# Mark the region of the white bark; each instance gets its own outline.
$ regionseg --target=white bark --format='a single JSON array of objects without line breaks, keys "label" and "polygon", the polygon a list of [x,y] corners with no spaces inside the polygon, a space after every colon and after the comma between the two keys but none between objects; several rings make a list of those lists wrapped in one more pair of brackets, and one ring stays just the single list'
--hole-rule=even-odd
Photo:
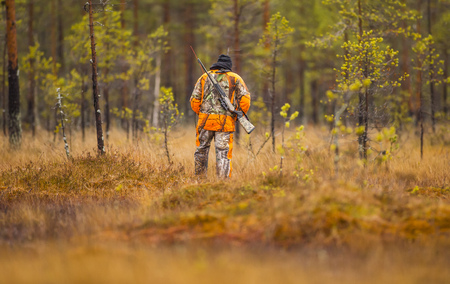
[{"label": "white bark", "polygon": [[159,97],[161,81],[161,67],[162,55],[160,54],[159,53],[156,59],[156,72],[155,76],[154,97],[154,104],[153,108],[152,125],[154,127],[158,127],[159,125],[159,114],[160,110],[159,103]]}]

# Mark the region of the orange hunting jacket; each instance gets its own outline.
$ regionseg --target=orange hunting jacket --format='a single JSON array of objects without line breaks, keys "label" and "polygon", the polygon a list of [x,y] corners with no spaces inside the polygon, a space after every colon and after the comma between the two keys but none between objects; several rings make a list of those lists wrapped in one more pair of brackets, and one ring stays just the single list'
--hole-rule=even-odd
[{"label": "orange hunting jacket", "polygon": [[[197,130],[199,128],[212,131],[231,132],[235,131],[235,125],[236,117],[233,117],[231,113],[227,111],[221,106],[217,96],[213,90],[214,86],[210,81],[207,74],[205,72],[198,80],[196,84],[190,100],[191,106],[194,112],[198,114],[199,118],[197,125]],[[250,94],[245,83],[241,77],[235,73],[231,72],[225,72],[217,70],[212,70],[208,72],[214,77],[225,92],[229,97],[230,101],[234,105],[236,110],[241,110],[246,114],[250,106]]]}]

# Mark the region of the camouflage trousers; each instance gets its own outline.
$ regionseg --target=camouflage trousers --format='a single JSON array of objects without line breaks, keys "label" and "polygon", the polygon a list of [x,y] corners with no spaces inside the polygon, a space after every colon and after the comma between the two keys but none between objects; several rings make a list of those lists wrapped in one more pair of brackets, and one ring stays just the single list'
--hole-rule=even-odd
[{"label": "camouflage trousers", "polygon": [[208,166],[208,158],[210,146],[213,138],[214,138],[214,143],[216,155],[216,173],[218,177],[223,178],[229,177],[231,174],[231,165],[232,151],[233,133],[229,132],[209,131],[210,130],[199,129],[197,136],[197,148],[194,155],[195,163],[195,175],[206,175],[207,170]]}]

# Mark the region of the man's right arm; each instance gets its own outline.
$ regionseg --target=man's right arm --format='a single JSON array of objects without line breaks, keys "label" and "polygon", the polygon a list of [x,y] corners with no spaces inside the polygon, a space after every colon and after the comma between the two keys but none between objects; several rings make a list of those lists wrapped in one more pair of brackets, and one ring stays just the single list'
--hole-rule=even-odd
[{"label": "man's right arm", "polygon": [[201,105],[202,103],[202,94],[203,90],[202,83],[203,76],[199,78],[195,86],[192,94],[190,100],[192,110],[196,113],[199,114]]}]

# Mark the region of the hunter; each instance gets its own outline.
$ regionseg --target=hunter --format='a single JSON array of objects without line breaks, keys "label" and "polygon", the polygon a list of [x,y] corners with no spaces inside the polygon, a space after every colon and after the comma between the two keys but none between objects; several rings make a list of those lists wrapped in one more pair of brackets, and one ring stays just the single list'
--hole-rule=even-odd
[{"label": "hunter", "polygon": [[[231,162],[233,146],[233,135],[236,125],[236,117],[222,106],[219,101],[218,95],[214,90],[213,85],[208,76],[205,72],[198,80],[196,84],[190,99],[192,109],[198,116],[196,143],[197,148],[194,155],[195,163],[195,175],[206,175],[208,164],[208,154],[213,137],[216,154],[216,173],[218,177],[223,178],[230,177],[232,169]],[[237,74],[232,72],[232,61],[230,57],[226,55],[220,55],[217,62],[212,65],[209,72],[214,78],[225,92],[236,110],[246,113],[250,106],[250,94],[242,78]]]}]

